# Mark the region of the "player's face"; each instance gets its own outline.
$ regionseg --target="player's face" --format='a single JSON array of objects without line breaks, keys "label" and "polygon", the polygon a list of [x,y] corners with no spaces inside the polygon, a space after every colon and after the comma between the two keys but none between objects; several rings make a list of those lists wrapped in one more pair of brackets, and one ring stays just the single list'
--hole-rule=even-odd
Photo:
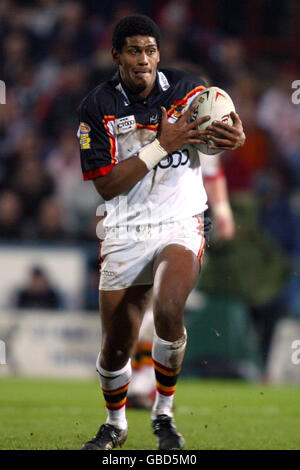
[{"label": "player's face", "polygon": [[155,38],[148,36],[140,36],[139,35],[126,38],[126,42],[120,54],[114,48],[112,52],[114,61],[119,65],[121,77],[124,82],[133,93],[139,94],[144,97],[148,96],[155,84],[157,65],[160,59],[160,56]]}]

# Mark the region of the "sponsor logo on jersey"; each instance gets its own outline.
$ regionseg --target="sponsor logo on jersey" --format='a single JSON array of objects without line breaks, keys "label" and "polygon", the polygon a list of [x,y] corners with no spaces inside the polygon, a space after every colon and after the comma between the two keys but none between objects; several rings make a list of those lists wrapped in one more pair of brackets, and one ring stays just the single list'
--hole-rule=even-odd
[{"label": "sponsor logo on jersey", "polygon": [[81,122],[79,126],[78,132],[77,135],[79,137],[80,141],[80,146],[82,150],[90,149],[91,147],[90,143],[91,141],[89,134],[91,130],[91,127],[87,124],[83,122]]},{"label": "sponsor logo on jersey", "polygon": [[136,126],[136,123],[134,115],[130,115],[130,116],[123,117],[119,119],[116,119],[115,124],[117,133],[119,134],[123,134],[133,130]]},{"label": "sponsor logo on jersey", "polygon": [[151,116],[150,116],[149,120],[150,124],[156,124],[158,121],[158,114],[156,114]]},{"label": "sponsor logo on jersey", "polygon": [[159,162],[157,166],[160,168],[165,169],[172,167],[173,168],[177,168],[180,166],[185,166],[189,161],[190,157],[188,149],[183,149],[185,150],[179,150],[172,153],[165,157]]},{"label": "sponsor logo on jersey", "polygon": [[112,271],[106,270],[101,270],[101,275],[108,277],[114,277],[115,275],[116,274]]},{"label": "sponsor logo on jersey", "polygon": [[181,117],[185,111],[185,109],[187,105],[187,101],[183,99],[181,100],[175,100],[174,102],[171,106],[171,110],[173,110],[173,115],[177,118]]},{"label": "sponsor logo on jersey", "polygon": [[90,126],[87,124],[83,122],[81,122],[80,125],[80,132],[83,133],[89,133],[91,130]]}]

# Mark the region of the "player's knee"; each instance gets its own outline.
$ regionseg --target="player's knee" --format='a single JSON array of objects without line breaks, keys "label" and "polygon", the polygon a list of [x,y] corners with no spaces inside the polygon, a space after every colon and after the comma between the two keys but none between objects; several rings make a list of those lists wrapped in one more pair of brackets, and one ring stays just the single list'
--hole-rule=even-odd
[{"label": "player's knee", "polygon": [[182,314],[184,309],[184,302],[175,295],[159,299],[156,300],[154,306],[155,310],[158,312],[160,316],[167,317],[174,317],[176,318]]},{"label": "player's knee", "polygon": [[108,345],[102,347],[100,356],[99,357],[99,365],[104,369],[109,370],[113,370],[121,368],[127,363],[129,358],[131,355],[132,346],[128,345],[120,347],[121,346],[114,346],[110,344],[106,344]]},{"label": "player's knee", "polygon": [[173,298],[157,300],[154,305],[155,326],[157,333],[161,332],[165,338],[167,333],[172,334],[173,330],[177,332],[183,329],[183,320],[184,302],[174,296]]}]

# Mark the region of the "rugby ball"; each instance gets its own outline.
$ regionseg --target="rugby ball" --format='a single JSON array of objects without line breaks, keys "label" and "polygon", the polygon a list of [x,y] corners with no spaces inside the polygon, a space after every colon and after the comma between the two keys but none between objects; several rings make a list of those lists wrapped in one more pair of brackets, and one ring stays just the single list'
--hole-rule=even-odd
[{"label": "rugby ball", "polygon": [[[214,121],[221,121],[229,125],[233,124],[230,114],[233,111],[235,111],[235,107],[229,95],[223,90],[217,87],[209,87],[203,91],[196,97],[192,103],[192,106],[196,106],[192,116],[193,120],[209,115],[211,119],[199,126],[199,130],[203,130]],[[208,148],[209,143],[215,146],[214,141],[208,140],[206,144],[194,144],[198,150],[207,155],[213,155],[221,152],[220,150]]]}]

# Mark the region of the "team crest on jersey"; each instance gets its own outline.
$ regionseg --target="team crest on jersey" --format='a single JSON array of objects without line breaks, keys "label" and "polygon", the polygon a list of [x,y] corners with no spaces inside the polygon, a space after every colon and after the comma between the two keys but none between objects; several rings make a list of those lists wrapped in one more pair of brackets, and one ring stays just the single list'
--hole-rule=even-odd
[{"label": "team crest on jersey", "polygon": [[78,133],[79,134],[77,134],[80,140],[80,146],[82,150],[90,149],[91,147],[90,143],[91,141],[89,134],[91,130],[90,126],[87,124],[83,122],[81,122],[79,126]]},{"label": "team crest on jersey", "polygon": [[85,133],[89,133],[91,130],[90,126],[87,124],[83,122],[81,122],[79,128],[80,126],[80,132]]},{"label": "team crest on jersey", "polygon": [[182,99],[183,100],[175,100],[173,104],[171,106],[171,110],[174,110],[173,115],[178,118],[182,116],[182,115],[185,111],[184,110],[187,105],[187,101]]},{"label": "team crest on jersey", "polygon": [[135,129],[136,125],[135,115],[131,115],[129,116],[124,117],[117,119],[116,118],[115,124],[117,133],[119,134],[123,134]]}]

